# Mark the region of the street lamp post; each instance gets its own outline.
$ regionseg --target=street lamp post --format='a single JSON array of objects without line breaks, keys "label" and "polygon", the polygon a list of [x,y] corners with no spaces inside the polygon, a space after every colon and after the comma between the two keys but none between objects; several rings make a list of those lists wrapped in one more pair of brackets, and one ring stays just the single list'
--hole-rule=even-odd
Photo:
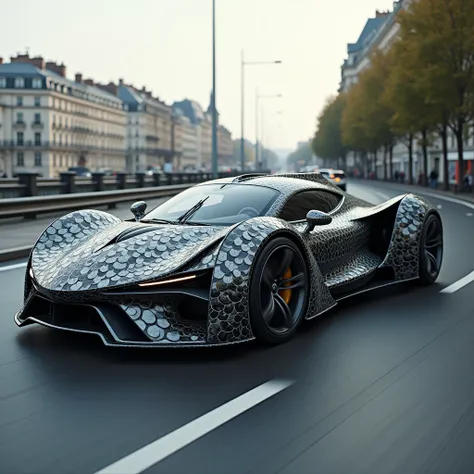
[{"label": "street lamp post", "polygon": [[245,149],[244,126],[244,113],[245,91],[245,66],[269,65],[276,64],[281,64],[282,60],[269,61],[246,62],[244,59],[244,52],[242,49],[241,54],[241,139],[240,154],[241,168],[243,172],[245,164]]},{"label": "street lamp post", "polygon": [[258,166],[260,156],[259,143],[259,103],[260,99],[282,98],[282,94],[263,95],[259,95],[257,87],[255,98],[255,158],[256,166]]},{"label": "street lamp post", "polygon": [[216,92],[216,45],[215,10],[215,0],[212,0],[212,80],[213,84],[212,91],[212,157],[212,171],[215,180],[218,176],[218,171],[217,126]]}]

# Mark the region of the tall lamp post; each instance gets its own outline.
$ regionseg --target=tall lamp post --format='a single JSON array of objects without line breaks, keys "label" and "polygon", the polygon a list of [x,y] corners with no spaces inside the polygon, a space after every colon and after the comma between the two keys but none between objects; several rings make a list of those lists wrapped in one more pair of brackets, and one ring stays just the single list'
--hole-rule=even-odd
[{"label": "tall lamp post", "polygon": [[246,62],[244,59],[244,52],[242,49],[241,54],[241,139],[240,154],[241,168],[243,172],[245,164],[245,150],[244,127],[244,113],[245,91],[245,66],[271,65],[274,64],[282,64],[281,60],[270,61],[266,61]]},{"label": "tall lamp post", "polygon": [[212,0],[212,80],[213,84],[212,91],[212,157],[212,172],[215,180],[218,176],[218,159],[217,136],[217,120],[216,97],[216,49],[215,6],[215,0]]},{"label": "tall lamp post", "polygon": [[259,158],[259,107],[260,99],[282,98],[282,94],[263,95],[259,95],[258,88],[256,89],[255,100],[255,141],[256,139],[255,148],[255,159],[256,165],[258,168]]}]

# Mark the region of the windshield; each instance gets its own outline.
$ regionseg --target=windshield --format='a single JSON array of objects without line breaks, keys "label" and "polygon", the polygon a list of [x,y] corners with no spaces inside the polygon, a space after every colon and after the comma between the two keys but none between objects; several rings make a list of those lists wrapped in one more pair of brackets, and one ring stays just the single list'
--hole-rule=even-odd
[{"label": "windshield", "polygon": [[160,219],[175,221],[203,199],[207,198],[202,204],[186,221],[190,223],[196,222],[213,225],[231,225],[250,218],[265,215],[277,196],[279,192],[266,187],[236,183],[195,186],[173,197],[146,215],[143,220]]}]

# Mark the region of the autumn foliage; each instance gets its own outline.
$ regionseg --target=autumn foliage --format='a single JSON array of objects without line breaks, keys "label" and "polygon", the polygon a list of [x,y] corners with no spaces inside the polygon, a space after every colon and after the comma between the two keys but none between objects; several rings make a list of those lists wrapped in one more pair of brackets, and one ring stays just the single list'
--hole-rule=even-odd
[{"label": "autumn foliage", "polygon": [[[393,147],[396,142],[405,144],[408,148],[409,160],[413,160],[413,143],[418,143],[422,150],[424,175],[427,176],[427,149],[434,139],[441,138],[445,165],[447,165],[447,134],[450,129],[456,138],[459,160],[459,170],[462,175],[464,168],[464,144],[466,133],[474,118],[474,0],[418,0],[412,2],[407,10],[400,9],[396,14],[396,20],[400,26],[398,37],[390,49],[383,52],[374,46],[370,59],[370,66],[359,75],[358,81],[348,92],[330,100],[321,113],[318,120],[318,128],[313,141],[313,148],[318,157],[338,159],[348,149],[355,151],[364,158],[366,167],[370,168],[377,154],[383,154],[385,176],[391,175],[391,159]],[[443,166],[446,174],[449,167]]]}]

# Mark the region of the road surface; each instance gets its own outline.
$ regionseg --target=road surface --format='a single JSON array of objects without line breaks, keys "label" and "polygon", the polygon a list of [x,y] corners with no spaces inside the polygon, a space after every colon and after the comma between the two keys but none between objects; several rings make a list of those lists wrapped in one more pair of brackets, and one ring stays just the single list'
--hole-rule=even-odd
[{"label": "road surface", "polygon": [[[474,287],[474,274],[453,285],[474,271],[474,205],[428,197],[439,208],[445,227],[444,265],[437,285],[422,289],[404,285],[349,299],[327,314],[305,325],[292,342],[275,348],[263,348],[253,344],[217,350],[126,350],[105,348],[98,339],[37,327],[17,329],[12,317],[22,304],[24,266],[21,262],[11,262],[0,267],[1,314],[0,325],[0,472],[38,474],[113,474],[139,472],[150,474],[268,474],[354,474],[471,473],[474,465],[474,370]],[[407,190],[400,186],[364,182],[351,184],[348,191],[376,204]]]}]

